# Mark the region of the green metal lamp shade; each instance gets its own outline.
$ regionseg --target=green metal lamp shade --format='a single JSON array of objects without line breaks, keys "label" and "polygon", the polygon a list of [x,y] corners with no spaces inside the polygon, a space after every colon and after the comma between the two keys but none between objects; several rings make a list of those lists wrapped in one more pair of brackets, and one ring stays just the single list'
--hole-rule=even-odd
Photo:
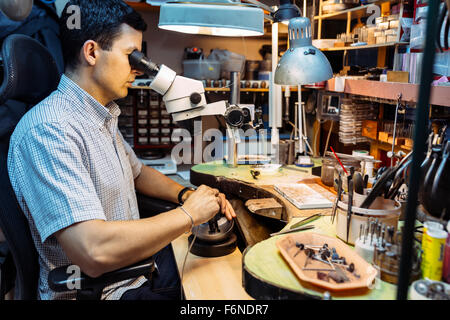
[{"label": "green metal lamp shade", "polygon": [[301,16],[301,12],[299,8],[295,4],[291,3],[291,0],[280,0],[280,6],[277,11],[273,14],[274,22],[280,22],[287,25],[292,18],[299,17]]},{"label": "green metal lamp shade", "polygon": [[288,28],[289,44],[289,49],[283,55],[275,71],[274,82],[281,85],[299,85],[310,84],[330,79],[333,75],[331,66],[325,55],[318,49],[312,46],[311,33],[311,27],[310,20],[305,17],[298,17],[290,20]]},{"label": "green metal lamp shade", "polygon": [[201,34],[215,36],[259,36],[264,34],[264,14],[263,10],[253,5],[249,5],[238,2],[220,2],[221,0],[213,2],[206,1],[202,2],[167,2],[162,4],[160,10],[160,14],[158,27],[162,29],[194,34]]}]

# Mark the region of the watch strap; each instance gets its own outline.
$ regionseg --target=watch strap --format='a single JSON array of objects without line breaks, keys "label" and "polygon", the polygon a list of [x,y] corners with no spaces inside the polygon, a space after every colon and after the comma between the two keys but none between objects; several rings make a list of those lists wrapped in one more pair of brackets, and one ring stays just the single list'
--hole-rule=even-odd
[{"label": "watch strap", "polygon": [[184,194],[188,191],[193,191],[193,189],[189,187],[186,187],[182,189],[178,194],[178,203],[182,205],[183,203],[182,198]]}]

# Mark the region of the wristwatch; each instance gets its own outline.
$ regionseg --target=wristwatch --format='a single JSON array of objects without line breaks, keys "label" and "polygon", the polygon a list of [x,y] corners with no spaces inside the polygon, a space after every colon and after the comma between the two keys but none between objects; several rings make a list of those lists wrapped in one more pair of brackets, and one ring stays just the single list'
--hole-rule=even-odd
[{"label": "wristwatch", "polygon": [[195,191],[195,189],[190,187],[186,187],[182,189],[178,194],[178,201],[181,206],[183,203],[182,198],[184,194],[188,191]]}]

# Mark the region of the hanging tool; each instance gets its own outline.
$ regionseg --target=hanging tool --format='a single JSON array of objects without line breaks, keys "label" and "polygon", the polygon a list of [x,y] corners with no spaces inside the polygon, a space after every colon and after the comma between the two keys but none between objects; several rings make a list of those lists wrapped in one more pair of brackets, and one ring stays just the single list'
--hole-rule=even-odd
[{"label": "hanging tool", "polygon": [[350,225],[351,221],[352,210],[353,194],[354,190],[353,189],[353,182],[352,175],[350,175],[347,177],[348,181],[348,203],[347,222],[347,233],[346,242],[348,242],[349,238]]},{"label": "hanging tool", "polygon": [[395,149],[396,141],[397,122],[398,114],[399,110],[403,110],[405,106],[401,104],[402,93],[401,95],[401,92],[398,96],[395,113],[395,117],[393,131],[393,136],[392,149],[390,155],[388,152],[388,157],[392,158],[391,159],[390,167],[391,166],[392,168],[394,158],[397,157],[397,156],[394,150]]},{"label": "hanging tool", "polygon": [[332,223],[334,223],[334,220],[336,215],[338,204],[338,203],[340,200],[342,192],[342,178],[341,173],[339,173],[338,178],[337,187],[338,185],[337,196],[333,207],[332,216]]},{"label": "hanging tool", "polygon": [[[442,54],[443,50],[440,39],[442,27],[444,23],[445,18],[447,13],[447,8],[445,4],[443,4],[442,9],[441,7],[439,11],[438,22],[439,32],[436,33],[436,45],[440,53],[441,52]],[[448,21],[446,24],[448,25]]]}]

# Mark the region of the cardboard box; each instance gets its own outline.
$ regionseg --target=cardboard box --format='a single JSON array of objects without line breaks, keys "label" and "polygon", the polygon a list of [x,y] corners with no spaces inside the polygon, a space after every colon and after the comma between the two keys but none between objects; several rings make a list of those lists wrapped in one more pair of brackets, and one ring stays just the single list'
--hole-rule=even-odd
[{"label": "cardboard box", "polygon": [[378,135],[378,139],[379,141],[388,142],[389,134],[388,132],[379,132]]},{"label": "cardboard box", "polygon": [[414,147],[413,146],[413,140],[409,138],[404,138],[404,143],[405,147],[410,148]]},{"label": "cardboard box", "polygon": [[374,27],[370,28],[367,28],[367,43],[370,44],[374,44],[376,43],[376,39],[374,33],[375,35],[376,28],[372,28]]},{"label": "cardboard box", "polygon": [[376,44],[379,44],[386,43],[386,36],[379,36],[381,37],[376,37]]},{"label": "cardboard box", "polygon": [[[404,144],[404,139],[406,138],[399,138],[401,137],[395,139],[396,141],[395,145],[399,146]],[[387,142],[391,144],[393,143],[393,136],[391,136],[389,137]]]},{"label": "cardboard box", "polygon": [[385,30],[384,35],[389,36],[393,35],[394,36],[398,35],[397,34],[397,29],[387,29],[389,30]]},{"label": "cardboard box", "polygon": [[397,29],[399,26],[399,20],[391,20],[393,21],[389,21],[389,28],[392,29]]},{"label": "cardboard box", "polygon": [[337,41],[334,43],[334,47],[345,47],[345,42],[341,41]]},{"label": "cardboard box", "polygon": [[364,120],[362,124],[362,136],[364,136],[374,140],[377,140],[378,138],[378,121],[370,120]]},{"label": "cardboard box", "polygon": [[390,82],[395,82],[408,83],[409,81],[409,72],[405,71],[387,71],[387,81]]},{"label": "cardboard box", "polygon": [[383,30],[377,30],[374,32],[374,36],[375,38],[385,36],[385,31]]},{"label": "cardboard box", "polygon": [[391,36],[386,36],[386,42],[389,43],[396,42],[397,40],[397,35],[389,35]]},{"label": "cardboard box", "polygon": [[387,21],[383,22],[377,24],[377,28],[381,30],[385,30],[389,29],[389,22]]}]

